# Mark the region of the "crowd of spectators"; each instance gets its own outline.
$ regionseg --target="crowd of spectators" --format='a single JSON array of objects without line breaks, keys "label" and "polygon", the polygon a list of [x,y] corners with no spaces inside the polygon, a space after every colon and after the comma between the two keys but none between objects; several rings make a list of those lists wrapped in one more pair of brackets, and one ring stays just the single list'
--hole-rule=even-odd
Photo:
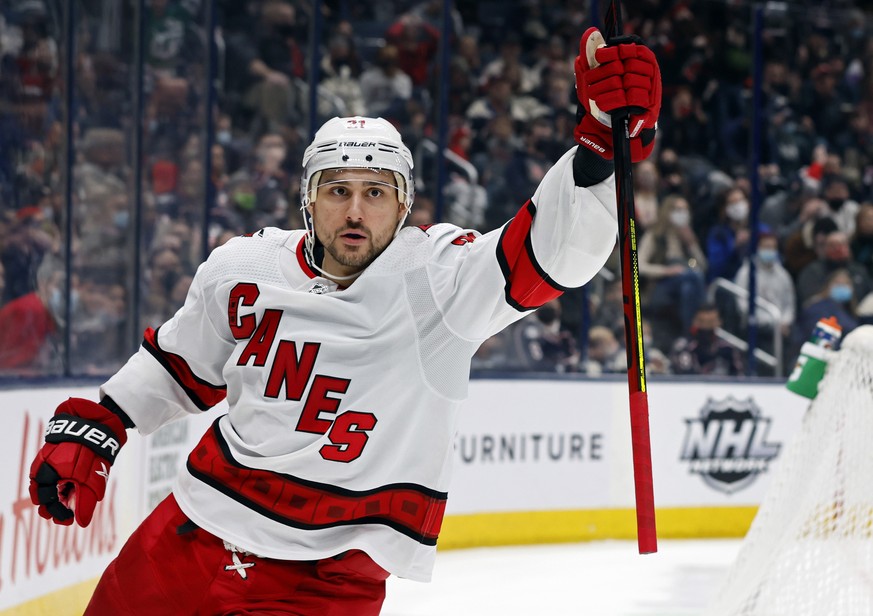
[{"label": "crowd of spectators", "polygon": [[[69,340],[74,372],[110,373],[128,356],[141,329],[159,325],[181,305],[195,268],[208,251],[234,236],[266,226],[299,227],[299,166],[312,126],[336,115],[362,114],[385,117],[397,126],[416,158],[417,195],[409,225],[443,220],[483,231],[498,228],[529,198],[551,164],[571,146],[576,111],[571,72],[580,34],[594,21],[583,3],[568,0],[454,1],[445,31],[442,0],[324,1],[322,20],[314,20],[313,2],[302,0],[214,0],[214,15],[203,0],[147,0],[142,80],[134,85],[136,28],[127,3],[80,2],[74,58],[64,58],[61,2],[22,0],[0,12],[0,326],[10,321],[40,333],[24,346],[0,336],[0,373],[56,373],[60,346]],[[782,365],[759,364],[757,374],[784,374],[817,318],[836,314],[846,330],[873,319],[873,39],[873,13],[850,1],[770,3],[764,12],[760,168],[750,169],[754,62],[750,3],[719,0],[627,0],[625,27],[653,48],[661,65],[664,95],[655,154],[634,169],[646,351],[650,373],[732,375],[746,372],[743,341],[754,324],[762,352],[775,354],[781,339]],[[473,362],[476,370],[533,370],[598,375],[625,371],[623,309],[618,257],[616,253],[588,286],[568,293],[485,343]],[[443,127],[447,136],[447,183],[438,195],[437,146]],[[75,79],[71,117],[65,115],[66,62],[72,62]],[[762,303],[751,320],[746,295],[753,279]],[[314,21],[324,24],[318,45],[310,44]],[[215,75],[209,76],[210,38],[215,41]],[[74,159],[66,160],[67,133],[74,136]],[[449,44],[449,65],[441,67],[439,50]],[[218,25],[212,38],[206,25],[211,17]],[[757,190],[749,183],[752,170],[759,175]]]}]

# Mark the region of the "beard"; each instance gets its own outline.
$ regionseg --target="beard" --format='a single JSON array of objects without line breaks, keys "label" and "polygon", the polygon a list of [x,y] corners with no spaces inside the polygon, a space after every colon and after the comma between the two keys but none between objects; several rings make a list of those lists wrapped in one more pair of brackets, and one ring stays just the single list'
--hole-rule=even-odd
[{"label": "beard", "polygon": [[[325,250],[335,262],[343,266],[360,270],[366,267],[376,259],[387,247],[393,237],[393,229],[389,230],[381,235],[377,236],[372,233],[370,229],[360,224],[348,224],[336,230],[322,242]],[[341,234],[348,231],[358,231],[367,236],[368,242],[355,246],[344,246],[340,237]]]}]

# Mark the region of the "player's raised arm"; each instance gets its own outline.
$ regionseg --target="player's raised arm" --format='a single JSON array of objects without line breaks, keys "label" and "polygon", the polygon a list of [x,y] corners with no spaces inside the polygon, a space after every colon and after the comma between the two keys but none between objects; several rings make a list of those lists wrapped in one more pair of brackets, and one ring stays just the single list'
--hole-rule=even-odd
[{"label": "player's raised arm", "polygon": [[[447,318],[460,334],[474,338],[483,332],[491,335],[529,310],[535,309],[558,296],[566,289],[584,285],[600,270],[614,247],[618,231],[610,112],[629,108],[631,115],[631,149],[633,162],[645,159],[652,152],[660,103],[660,73],[652,51],[635,41],[628,40],[612,48],[602,47],[603,37],[592,27],[581,38],[579,55],[575,61],[575,86],[580,105],[573,137],[578,144],[561,157],[547,173],[532,197],[504,227],[480,237],[474,234],[464,247],[467,254],[458,255],[457,276],[445,281],[435,295],[444,299]],[[487,266],[479,267],[479,262],[493,259],[494,254],[502,276],[495,281]],[[487,297],[484,288],[489,288],[494,294]],[[477,305],[478,311],[469,310],[470,305]]]}]

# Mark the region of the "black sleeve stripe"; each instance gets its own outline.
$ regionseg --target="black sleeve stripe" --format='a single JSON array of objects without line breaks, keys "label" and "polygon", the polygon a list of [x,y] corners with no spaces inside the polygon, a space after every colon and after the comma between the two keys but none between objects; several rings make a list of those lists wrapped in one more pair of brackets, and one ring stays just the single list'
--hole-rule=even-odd
[{"label": "black sleeve stripe", "polygon": [[131,429],[136,427],[135,424],[120,406],[109,396],[104,396],[99,403],[113,413],[119,417],[126,429]]},{"label": "black sleeve stripe", "polygon": [[194,374],[185,360],[181,356],[167,352],[160,348],[158,341],[158,330],[148,329],[144,338],[142,345],[164,368],[183,390],[196,407],[203,411],[210,409],[226,397],[226,386],[211,384]]}]

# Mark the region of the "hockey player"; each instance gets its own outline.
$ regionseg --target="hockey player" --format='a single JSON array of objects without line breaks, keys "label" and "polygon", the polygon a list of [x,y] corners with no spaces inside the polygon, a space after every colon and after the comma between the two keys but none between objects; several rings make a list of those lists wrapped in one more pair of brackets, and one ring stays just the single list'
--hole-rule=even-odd
[{"label": "hockey player", "polygon": [[570,288],[585,284],[601,268],[614,246],[617,229],[609,111],[631,107],[632,158],[642,160],[651,153],[660,101],[660,76],[653,53],[639,43],[627,43],[584,53],[599,32],[591,28],[583,37],[575,71],[580,110],[575,147],[561,157],[517,215],[503,227],[485,235],[448,224],[401,228],[413,202],[413,158],[395,128],[380,118],[334,118],[323,125],[304,154],[301,191],[307,229],[286,231],[268,227],[217,248],[198,270],[183,307],[157,330],[147,330],[140,350],[100,388],[100,403],[72,398],[60,405],[47,427],[46,442],[30,468],[30,495],[42,516],[59,524],[87,525],[105,490],[110,467],[125,442],[128,428],[146,435],[183,416],[204,412],[226,398],[230,409],[216,420],[191,453],[172,492],[140,525],[102,576],[85,614],[94,615],[283,614],[371,616],[380,613],[388,574],[429,581],[450,479],[453,438],[460,404],[466,396],[471,356],[483,340]]}]

